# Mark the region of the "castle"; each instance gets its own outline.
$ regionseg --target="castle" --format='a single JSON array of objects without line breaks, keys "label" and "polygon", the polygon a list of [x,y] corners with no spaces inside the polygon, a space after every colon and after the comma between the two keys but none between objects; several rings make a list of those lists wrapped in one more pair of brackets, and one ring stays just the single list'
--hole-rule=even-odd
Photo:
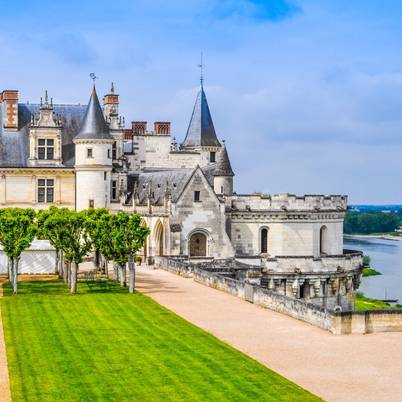
[{"label": "castle", "polygon": [[228,260],[246,267],[253,267],[259,270],[259,281],[278,293],[334,307],[350,308],[353,303],[353,291],[359,287],[362,265],[361,254],[343,249],[343,222],[347,206],[347,197],[343,195],[297,195],[237,194],[234,190],[234,174],[225,143],[219,140],[214,127],[202,80],[184,141],[179,145],[171,135],[170,122],[154,122],[153,130],[149,130],[145,121],[133,121],[130,129],[125,128],[124,120],[119,113],[119,96],[112,85],[101,106],[94,86],[87,106],[67,104],[54,104],[46,93],[40,104],[20,103],[17,90],[4,90],[0,95],[0,207],[28,207],[39,209],[53,205],[80,210],[92,207],[105,207],[113,211],[121,210],[142,215],[151,232],[143,252],[148,260],[158,256],[173,256],[197,262]]}]

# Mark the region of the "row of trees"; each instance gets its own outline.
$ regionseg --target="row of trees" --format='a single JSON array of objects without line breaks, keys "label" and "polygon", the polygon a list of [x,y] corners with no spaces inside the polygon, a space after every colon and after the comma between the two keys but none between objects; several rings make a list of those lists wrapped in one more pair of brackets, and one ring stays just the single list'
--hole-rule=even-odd
[{"label": "row of trees", "polygon": [[32,209],[8,208],[0,210],[0,243],[8,259],[8,275],[13,288],[13,292],[17,294],[17,283],[18,267],[22,252],[28,248],[35,237],[42,239],[48,239],[56,251],[56,271],[68,284],[72,293],[77,293],[77,277],[79,265],[89,253],[95,252],[95,260],[97,268],[102,264],[107,275],[109,261],[113,261],[115,269],[115,278],[120,277],[122,287],[126,285],[126,269],[127,263],[129,270],[129,291],[133,293],[135,286],[135,255],[144,245],[146,238],[149,234],[149,228],[142,223],[140,215],[129,215],[123,212],[114,214],[105,209],[90,209],[79,212],[53,206],[46,210],[42,210],[37,213]]},{"label": "row of trees", "polygon": [[384,212],[364,212],[348,211],[344,223],[344,232],[347,234],[361,234],[382,233],[393,232],[402,225],[401,214],[393,212],[386,213]]}]

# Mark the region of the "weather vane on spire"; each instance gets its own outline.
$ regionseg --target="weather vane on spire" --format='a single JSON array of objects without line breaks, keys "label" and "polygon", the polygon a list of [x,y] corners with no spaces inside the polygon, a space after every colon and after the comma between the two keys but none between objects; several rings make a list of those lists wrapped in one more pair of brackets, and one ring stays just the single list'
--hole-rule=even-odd
[{"label": "weather vane on spire", "polygon": [[96,74],[92,72],[92,73],[89,74],[90,77],[93,81],[94,87],[95,85],[95,80],[99,78],[95,75]]},{"label": "weather vane on spire", "polygon": [[200,57],[200,64],[198,64],[198,66],[200,69],[200,80],[202,86],[203,83],[203,66],[204,68],[203,59],[203,52],[201,52]]}]

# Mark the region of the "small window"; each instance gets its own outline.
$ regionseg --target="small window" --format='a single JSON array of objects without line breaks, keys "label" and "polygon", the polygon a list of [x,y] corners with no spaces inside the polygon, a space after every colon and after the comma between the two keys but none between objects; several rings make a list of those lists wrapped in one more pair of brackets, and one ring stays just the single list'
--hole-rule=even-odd
[{"label": "small window", "polygon": [[38,154],[37,156],[39,160],[53,160],[54,158],[54,140],[52,139],[45,139],[41,138],[43,139],[38,139],[37,145],[38,144],[37,150],[38,148]]},{"label": "small window", "polygon": [[117,144],[115,141],[112,145],[112,159],[115,160],[117,159]]},{"label": "small window", "polygon": [[109,148],[107,151],[107,156],[109,160],[111,157],[111,152]]},{"label": "small window", "polygon": [[94,208],[94,200],[91,200],[90,198],[89,203],[89,208]]},{"label": "small window", "polygon": [[221,186],[221,194],[225,193],[224,192],[224,188],[225,187]]},{"label": "small window", "polygon": [[38,203],[50,203],[54,202],[54,179],[38,179],[37,184],[37,199]]},{"label": "small window", "polygon": [[104,172],[104,179],[106,182],[107,178],[107,172]]},{"label": "small window", "polygon": [[87,157],[89,158],[93,158],[93,149],[91,148],[87,148]]},{"label": "small window", "polygon": [[111,185],[111,198],[112,200],[116,200],[117,198],[117,182],[116,180],[112,180]]},{"label": "small window", "polygon": [[194,202],[200,202],[200,191],[194,191]]},{"label": "small window", "polygon": [[210,162],[212,163],[216,162],[216,152],[210,152]]}]

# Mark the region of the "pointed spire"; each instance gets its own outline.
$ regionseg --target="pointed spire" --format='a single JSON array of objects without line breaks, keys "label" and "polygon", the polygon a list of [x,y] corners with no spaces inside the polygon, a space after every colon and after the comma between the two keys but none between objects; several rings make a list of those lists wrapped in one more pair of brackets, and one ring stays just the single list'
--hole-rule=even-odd
[{"label": "pointed spire", "polygon": [[110,89],[111,94],[114,94],[115,90],[114,86],[114,82],[112,82],[111,85],[111,91]]},{"label": "pointed spire", "polygon": [[181,147],[196,147],[209,146],[220,147],[221,145],[217,138],[213,123],[203,85],[203,78],[201,78],[201,85],[195,104],[185,139]]},{"label": "pointed spire", "polygon": [[223,149],[216,154],[216,161],[215,168],[213,174],[215,176],[234,176],[234,172],[233,172],[227,151],[224,140],[223,143]]},{"label": "pointed spire", "polygon": [[113,139],[106,124],[103,113],[96,91],[95,84],[94,84],[90,99],[87,108],[80,130],[78,134],[74,139]]}]

